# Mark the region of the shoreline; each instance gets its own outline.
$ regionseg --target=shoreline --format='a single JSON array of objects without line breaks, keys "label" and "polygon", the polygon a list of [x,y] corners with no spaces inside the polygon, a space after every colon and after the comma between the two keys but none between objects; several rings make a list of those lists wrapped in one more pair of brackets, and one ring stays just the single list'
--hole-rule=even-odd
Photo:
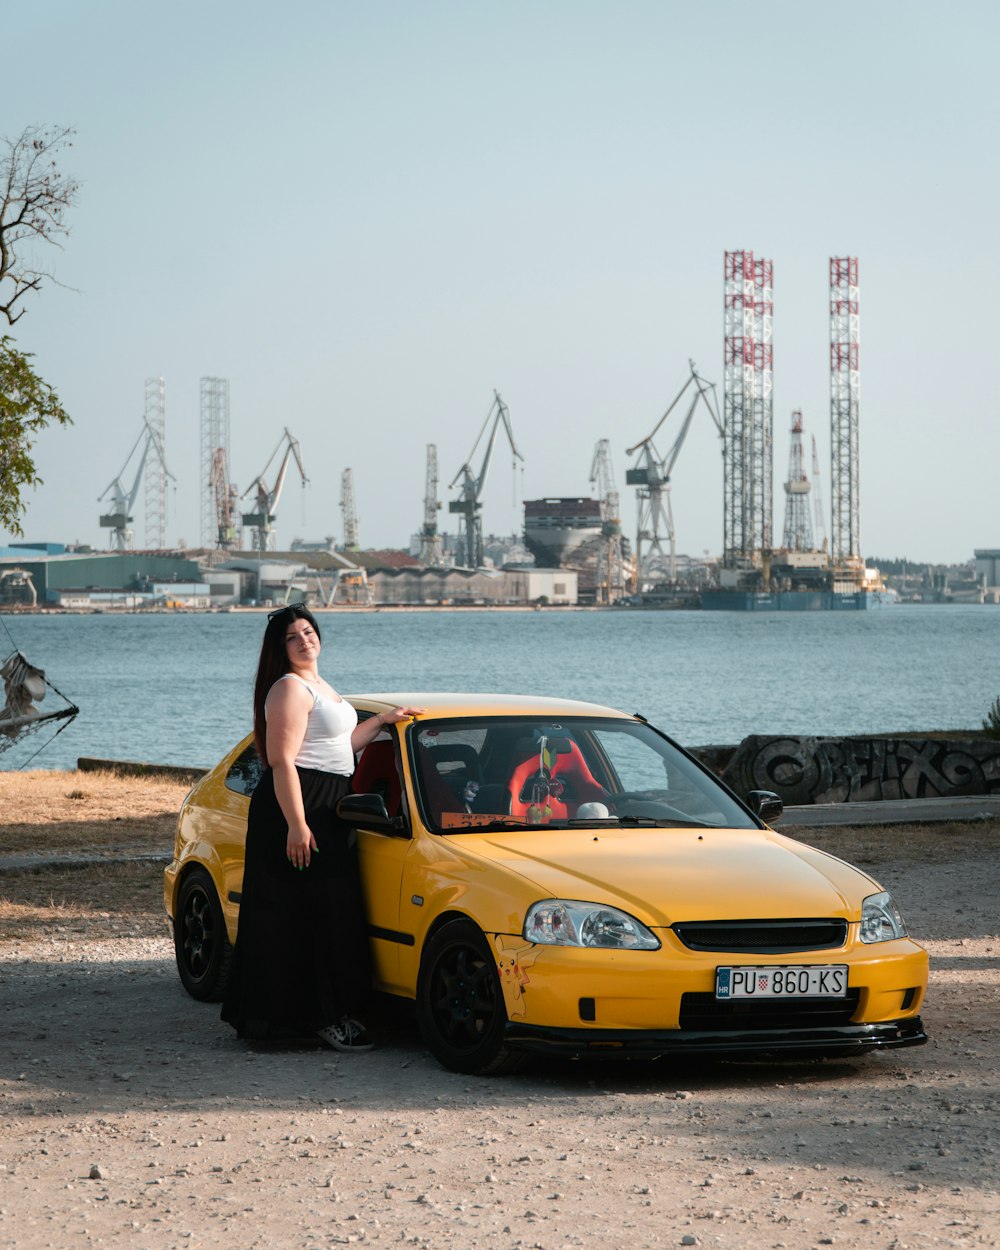
[{"label": "shoreline", "polygon": [[[705,611],[701,606],[639,604],[473,604],[451,603],[403,604],[388,603],[371,605],[349,604],[308,606],[314,615],[352,614],[454,612],[461,613],[522,613],[526,612],[565,613],[643,612],[662,613]],[[283,605],[252,605],[130,607],[111,604],[99,607],[70,607],[43,605],[3,604],[0,608],[0,615],[15,616],[181,616],[243,614],[255,615],[268,613]],[[901,600],[886,607],[918,607],[941,608],[970,607],[995,607],[999,605],[988,602],[931,602]],[[800,613],[809,618],[814,613]],[[742,612],[728,615],[748,615]]]},{"label": "shoreline", "polygon": [[[629,610],[663,611],[661,608],[639,607],[620,608],[616,605],[526,604],[397,604],[355,605],[350,604],[308,606],[314,615],[339,613],[354,614],[370,614],[384,612],[460,612],[464,613],[505,612],[578,612],[582,613]],[[140,608],[110,605],[103,607],[69,607],[13,605],[2,605],[2,614],[24,616],[32,615],[75,616],[127,615],[142,616],[159,615],[178,616],[240,614],[258,615],[272,612],[282,605],[265,606],[231,605],[212,607],[156,607]]]}]

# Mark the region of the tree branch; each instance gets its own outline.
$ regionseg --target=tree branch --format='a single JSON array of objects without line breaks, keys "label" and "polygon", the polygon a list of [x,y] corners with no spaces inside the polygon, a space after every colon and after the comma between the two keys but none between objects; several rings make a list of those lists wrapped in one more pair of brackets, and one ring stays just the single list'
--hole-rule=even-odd
[{"label": "tree branch", "polygon": [[43,278],[51,276],[39,270],[20,254],[20,244],[38,239],[58,247],[58,238],[69,233],[65,220],[66,211],[76,202],[80,183],[58,169],[58,158],[65,149],[71,147],[74,132],[71,128],[30,126],[14,140],[6,140],[7,155],[0,163],[5,190],[0,210],[0,290],[5,282],[11,284],[14,293],[8,297],[0,295],[0,311],[11,325],[25,312],[24,306],[14,313],[14,306],[28,291],[39,291]]}]

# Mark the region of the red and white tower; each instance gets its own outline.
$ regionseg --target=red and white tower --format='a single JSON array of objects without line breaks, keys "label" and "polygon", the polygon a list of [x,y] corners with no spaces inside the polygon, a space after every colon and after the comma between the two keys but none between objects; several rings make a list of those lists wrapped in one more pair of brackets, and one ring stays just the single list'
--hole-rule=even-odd
[{"label": "red and white tower", "polygon": [[784,484],[786,499],[783,538],[783,548],[793,551],[810,551],[814,549],[813,530],[809,504],[811,484],[805,470],[804,451],[802,438],[803,428],[802,410],[795,410],[792,415],[793,421],[791,437],[788,478]]},{"label": "red and white tower", "polygon": [[860,560],[859,425],[860,391],[859,348],[860,344],[859,299],[859,273],[857,257],[830,258],[830,375],[831,435],[831,555],[834,561],[847,562]]},{"label": "red and white tower", "polygon": [[757,258],[754,262],[755,296],[754,391],[754,414],[750,448],[751,514],[753,518],[753,548],[765,552],[772,548],[773,486],[773,260]]},{"label": "red and white tower", "polygon": [[760,564],[761,554],[772,547],[773,472],[773,261],[754,257],[752,251],[725,252],[724,273],[724,566],[729,569],[747,569]]},{"label": "red and white tower", "polygon": [[754,414],[755,376],[755,267],[752,251],[725,252],[724,265],[724,400],[723,422],[724,488],[724,563],[727,568],[745,567],[753,552],[750,454]]}]

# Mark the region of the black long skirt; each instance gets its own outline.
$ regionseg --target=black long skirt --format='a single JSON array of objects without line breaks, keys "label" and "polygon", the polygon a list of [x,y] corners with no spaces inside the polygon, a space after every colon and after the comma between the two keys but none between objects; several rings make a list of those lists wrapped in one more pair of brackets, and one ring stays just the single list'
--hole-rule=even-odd
[{"label": "black long skirt", "polygon": [[356,1012],[370,992],[369,950],[354,831],[336,817],[335,804],[351,788],[348,777],[297,767],[307,821],[320,850],[312,853],[310,867],[298,870],[287,859],[287,824],[276,797],[272,771],[267,768],[252,796],[249,811],[245,862],[237,940],[221,1017],[247,1039],[286,1041],[314,1036],[317,1030]]}]

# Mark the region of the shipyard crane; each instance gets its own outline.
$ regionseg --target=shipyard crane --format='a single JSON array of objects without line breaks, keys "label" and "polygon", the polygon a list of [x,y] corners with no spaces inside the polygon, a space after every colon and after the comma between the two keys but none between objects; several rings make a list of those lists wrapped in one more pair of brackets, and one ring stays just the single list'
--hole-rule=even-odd
[{"label": "shipyard crane", "polygon": [[[147,461],[151,452],[162,468],[165,477],[176,480],[166,465],[161,441],[151,425],[144,418],[142,431],[130,451],[120,472],[98,499],[99,503],[111,494],[111,511],[99,517],[100,526],[111,530],[110,543],[113,548],[120,551],[131,549],[133,545],[134,533],[130,526],[133,519],[131,513]],[[131,488],[127,490],[121,480],[141,444],[142,448]]]},{"label": "shipyard crane", "polygon": [[590,474],[591,485],[595,488],[600,502],[601,516],[601,544],[599,549],[595,582],[597,602],[607,604],[615,602],[624,594],[625,566],[618,491],[615,483],[611,457],[610,440],[602,439],[596,444]]},{"label": "shipyard crane", "polygon": [[[308,481],[303,465],[299,444],[286,427],[279,443],[261,472],[254,480],[240,498],[245,498],[253,492],[255,503],[254,510],[242,514],[242,524],[255,531],[254,549],[261,555],[273,547],[273,522],[276,518],[276,511],[282,492],[290,459],[294,457],[303,485]],[[269,490],[266,484],[265,475],[284,446],[284,451],[273,487]]]},{"label": "shipyard crane", "polygon": [[356,551],[360,550],[358,517],[357,513],[353,481],[353,469],[349,467],[343,470],[341,481],[340,504],[342,513],[344,537],[342,549],[348,551]]},{"label": "shipyard crane", "polygon": [[241,542],[241,527],[237,487],[229,481],[225,449],[219,446],[214,452],[208,485],[213,495],[217,547],[222,550],[231,551],[239,550]]},{"label": "shipyard crane", "polygon": [[[461,480],[461,498],[449,501],[449,512],[458,514],[462,517],[458,553],[459,563],[471,568],[481,567],[484,562],[484,552],[481,510],[481,500],[501,422],[516,461],[525,459],[515,445],[508,409],[496,389],[493,401],[468,458],[449,485],[451,489]],[[482,464],[478,476],[470,465],[488,428],[489,432]]]},{"label": "shipyard crane", "polygon": [[[698,374],[694,362],[689,359],[690,375],[648,436],[626,450],[628,455],[640,452],[637,466],[626,470],[626,484],[638,486],[638,517],[635,559],[635,587],[639,589],[643,543],[648,542],[650,551],[663,555],[663,539],[669,544],[669,570],[671,582],[676,580],[676,546],[670,494],[671,475],[700,401],[706,407],[721,438],[724,434],[724,427],[719,413],[714,384],[708,382]],[[661,457],[652,440],[692,385],[694,389],[688,409],[679,431],[666,455]]]},{"label": "shipyard crane", "polygon": [[423,564],[429,567],[440,567],[443,562],[443,550],[441,537],[438,531],[437,514],[441,507],[438,497],[438,472],[437,449],[435,444],[428,444],[426,450],[426,464],[424,510],[424,518],[420,536],[420,558]]}]

